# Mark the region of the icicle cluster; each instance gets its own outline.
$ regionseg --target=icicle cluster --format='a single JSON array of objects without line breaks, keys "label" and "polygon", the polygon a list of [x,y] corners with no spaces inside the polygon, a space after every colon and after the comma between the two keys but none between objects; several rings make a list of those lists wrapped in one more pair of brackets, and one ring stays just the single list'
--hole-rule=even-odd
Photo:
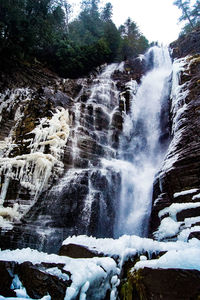
[{"label": "icicle cluster", "polygon": [[173,134],[175,138],[173,138],[168,150],[164,164],[162,168],[162,172],[165,172],[173,167],[174,163],[178,160],[179,155],[176,151],[177,145],[181,139],[184,128],[180,129],[179,129],[184,119],[182,115],[187,108],[187,103],[186,105],[185,100],[189,92],[187,88],[187,83],[181,84],[180,83],[180,77],[182,72],[186,72],[188,69],[188,57],[178,59],[174,61],[173,65],[172,82],[171,98],[172,130],[172,134]]},{"label": "icicle cluster", "polygon": [[181,118],[180,117],[187,106],[185,102],[185,99],[189,92],[188,93],[187,87],[187,83],[181,84],[180,83],[180,78],[181,72],[183,72],[187,70],[187,57],[185,58],[178,59],[174,62],[173,66],[173,70],[172,87],[171,95],[172,103],[171,110],[173,122],[172,131],[174,133],[179,125],[179,122],[181,122]]},{"label": "icicle cluster", "polygon": [[[17,88],[19,89],[11,90],[7,89],[4,93],[0,93],[0,123],[2,120],[2,113],[5,108],[8,112],[10,112],[14,105],[18,105],[18,103],[22,104],[24,101],[26,102],[30,100],[30,96],[31,90],[27,88]],[[21,106],[20,105],[15,115],[15,119],[16,121],[17,117],[20,117],[20,110]]]},{"label": "icicle cluster", "polygon": [[[60,159],[63,152],[63,149],[67,142],[69,134],[69,116],[68,111],[63,108],[59,108],[53,115],[51,119],[45,118],[41,119],[40,124],[30,133],[34,133],[34,139],[29,139],[30,145],[29,144],[30,154],[19,155],[13,158],[6,157],[0,159],[0,176],[4,175],[4,181],[0,197],[1,204],[3,204],[7,191],[10,179],[14,179],[20,181],[21,186],[30,190],[31,193],[35,195],[35,199],[37,198],[40,192],[48,188],[48,182],[51,175],[57,176],[57,175],[62,173],[63,169],[63,164]],[[49,154],[45,154],[45,147],[48,147]]]}]

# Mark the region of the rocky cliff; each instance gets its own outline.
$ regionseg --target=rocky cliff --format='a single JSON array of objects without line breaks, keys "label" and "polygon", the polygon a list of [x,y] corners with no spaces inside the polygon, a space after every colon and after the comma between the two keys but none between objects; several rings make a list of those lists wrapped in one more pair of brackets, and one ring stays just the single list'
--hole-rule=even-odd
[{"label": "rocky cliff", "polygon": [[[168,149],[166,155],[154,182],[152,209],[149,228],[149,234],[152,239],[140,238],[136,236],[123,236],[118,239],[113,239],[116,218],[119,208],[120,192],[124,183],[120,171],[104,161],[118,160],[121,149],[126,116],[130,114],[137,90],[143,75],[152,68],[151,57],[146,64],[143,57],[132,61],[102,67],[89,77],[76,80],[62,79],[38,66],[24,66],[15,76],[11,74],[2,76],[0,103],[0,156],[1,193],[0,198],[0,248],[10,249],[29,247],[57,253],[64,239],[59,255],[49,255],[33,250],[0,251],[0,273],[3,280],[0,286],[0,294],[6,297],[20,295],[40,299],[118,299],[168,299],[172,300],[185,299],[199,299],[200,256],[200,142],[199,138],[200,90],[200,65],[199,30],[197,30],[171,44],[173,63],[172,81],[168,80],[162,97],[167,105],[161,109],[160,121],[161,125],[159,147]],[[129,147],[132,140],[129,135],[125,155],[134,157],[136,148]],[[144,123],[138,122],[137,133],[130,132],[138,138]],[[146,139],[142,139],[140,144],[143,149],[147,143]],[[172,83],[170,98],[167,92]],[[96,236],[98,239],[81,235]],[[128,193],[132,193],[128,186]]]},{"label": "rocky cliff", "polygon": [[170,115],[172,127],[171,132],[172,139],[162,167],[158,175],[154,185],[154,201],[152,211],[150,229],[151,234],[156,238],[160,240],[187,240],[195,237],[199,238],[200,204],[200,145],[199,135],[200,127],[199,119],[200,91],[200,59],[199,30],[192,32],[184,38],[182,37],[177,41],[171,44],[172,50],[172,54],[174,58],[173,83],[171,95],[171,111]]},{"label": "rocky cliff", "polygon": [[123,128],[124,116],[130,111],[131,85],[126,83],[133,81],[138,83],[145,69],[145,65],[143,59],[136,59],[125,63],[105,66],[90,77],[76,80],[61,79],[38,66],[21,68],[21,72],[17,71],[16,76],[9,74],[3,76],[4,80],[2,84],[0,108],[1,114],[1,160],[0,164],[1,184],[1,206],[0,210],[1,232],[1,248],[20,247],[28,246],[49,251],[57,251],[64,238],[72,234],[84,234],[108,237],[113,236],[113,230],[116,208],[118,207],[120,184],[120,174],[111,168],[102,166],[102,158],[110,159],[116,158],[120,134]]}]

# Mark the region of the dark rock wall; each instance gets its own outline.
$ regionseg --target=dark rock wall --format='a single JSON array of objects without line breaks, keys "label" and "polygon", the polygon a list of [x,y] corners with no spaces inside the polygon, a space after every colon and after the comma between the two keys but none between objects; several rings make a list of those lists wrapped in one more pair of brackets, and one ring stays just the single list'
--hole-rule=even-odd
[{"label": "dark rock wall", "polygon": [[[170,217],[176,222],[179,222],[179,228],[168,236],[166,233],[164,240],[177,239],[177,237],[183,230],[187,229],[192,232],[199,229],[193,226],[197,226],[198,218],[200,216],[198,204],[200,200],[199,194],[200,190],[200,141],[199,137],[200,127],[200,80],[199,82],[200,74],[200,50],[199,37],[200,31],[196,30],[183,39],[183,37],[171,44],[174,57],[178,57],[182,62],[182,66],[179,72],[179,82],[177,87],[179,91],[176,98],[176,104],[172,102],[171,107],[172,140],[165,158],[164,164],[154,183],[153,204],[150,225],[150,236],[156,237],[155,232],[163,219]],[[173,207],[171,206],[177,203],[176,209],[176,213],[173,218],[169,211],[164,215],[160,212],[165,208]],[[188,224],[186,218],[191,218],[196,217],[191,224]],[[189,206],[185,206],[184,203],[190,203]],[[179,58],[183,56],[188,55],[186,58]]]},{"label": "dark rock wall", "polygon": [[193,30],[193,31],[186,35],[182,35],[179,39],[175,41],[170,45],[172,49],[172,54],[173,58],[179,58],[184,57],[188,55],[194,55],[198,53],[200,53],[200,26]]}]

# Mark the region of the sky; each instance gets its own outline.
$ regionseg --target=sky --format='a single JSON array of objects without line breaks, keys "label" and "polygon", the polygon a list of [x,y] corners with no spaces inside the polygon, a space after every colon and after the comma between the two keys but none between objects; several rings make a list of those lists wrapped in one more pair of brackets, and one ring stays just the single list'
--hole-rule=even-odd
[{"label": "sky", "polygon": [[[118,27],[126,21],[129,16],[138,25],[140,32],[150,41],[148,42],[157,41],[165,45],[167,45],[177,39],[183,25],[184,24],[178,24],[178,19],[181,14],[180,10],[176,6],[172,5],[174,0],[106,0],[101,0],[102,5],[107,2],[111,2],[113,6],[113,16],[112,20],[116,25]],[[80,0],[73,0],[72,2],[76,3],[76,7],[80,7]]]},{"label": "sky", "polygon": [[111,0],[113,7],[113,22],[118,26],[123,23],[129,17],[136,22],[140,30],[150,42],[153,41],[157,41],[166,45],[177,39],[183,25],[184,24],[178,24],[178,20],[181,14],[180,10],[175,6],[173,4],[173,0]]}]

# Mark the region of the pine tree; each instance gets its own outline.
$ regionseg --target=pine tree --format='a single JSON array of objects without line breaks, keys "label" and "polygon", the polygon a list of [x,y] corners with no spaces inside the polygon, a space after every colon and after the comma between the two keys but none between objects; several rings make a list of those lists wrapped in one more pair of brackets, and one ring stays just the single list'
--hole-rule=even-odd
[{"label": "pine tree", "polygon": [[199,1],[195,1],[197,2],[193,4],[195,5],[193,5],[191,13],[192,19],[195,25],[199,25],[200,23],[200,1],[198,0]]},{"label": "pine tree", "polygon": [[101,19],[106,22],[111,20],[113,12],[112,13],[113,7],[112,5],[109,1],[104,7],[101,14]]},{"label": "pine tree", "polygon": [[172,3],[178,7],[178,8],[182,10],[182,15],[179,20],[181,21],[186,20],[188,20],[190,25],[192,28],[193,30],[194,26],[194,25],[191,18],[191,11],[190,7],[191,1],[189,0],[184,0],[186,1],[181,0],[177,0]]}]

